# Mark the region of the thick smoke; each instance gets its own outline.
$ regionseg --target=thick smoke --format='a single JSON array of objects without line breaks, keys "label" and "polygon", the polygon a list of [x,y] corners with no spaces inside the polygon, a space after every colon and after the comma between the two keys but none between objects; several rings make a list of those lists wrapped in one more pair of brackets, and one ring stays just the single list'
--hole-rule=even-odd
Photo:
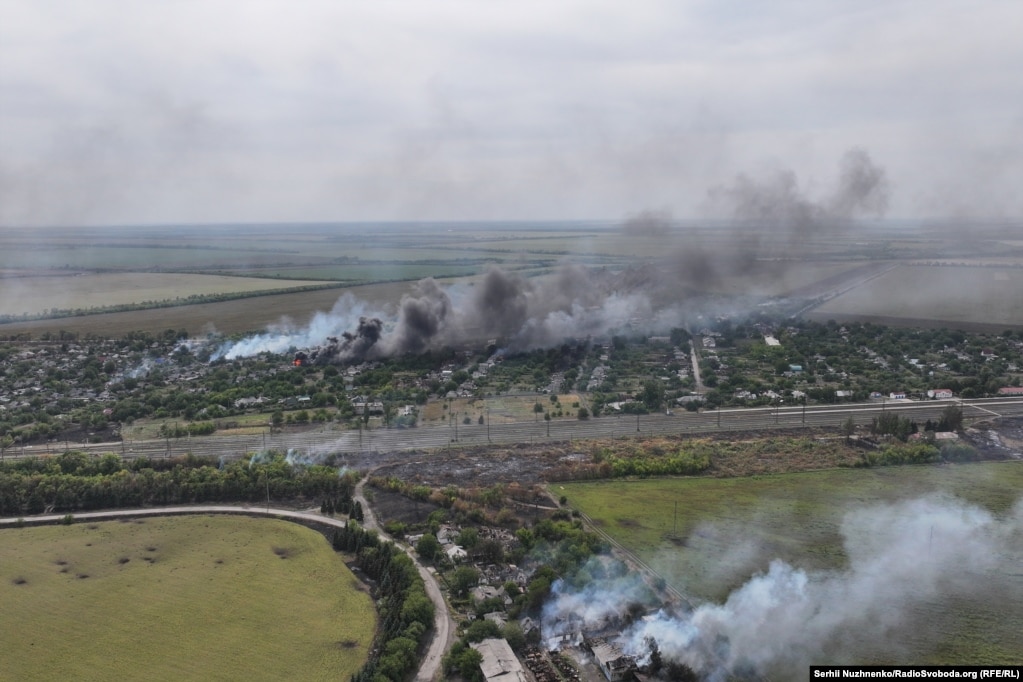
[{"label": "thick smoke", "polygon": [[[1012,514],[1000,520],[980,508],[947,497],[929,497],[849,513],[841,525],[849,565],[845,570],[808,572],[777,560],[730,595],[723,604],[704,604],[681,616],[665,611],[635,621],[617,640],[624,652],[643,658],[649,651],[647,638],[654,638],[664,659],[686,664],[709,679],[722,679],[731,674],[753,671],[763,674],[803,674],[810,663],[863,661],[870,652],[881,649],[892,652],[907,631],[927,630],[913,606],[964,598],[1005,594],[1010,576],[1017,573],[1023,530],[1023,504],[1018,503]],[[616,581],[585,588],[590,592],[608,591],[593,610],[579,609],[579,593],[557,589],[553,600],[545,607],[544,631],[555,633],[583,615],[590,627],[597,627],[619,614],[635,588]]]},{"label": "thick smoke", "polygon": [[317,348],[305,358],[315,363],[352,363],[432,350],[452,345],[496,339],[512,350],[550,347],[568,339],[602,335],[628,327],[635,330],[667,329],[691,314],[689,297],[695,292],[716,292],[725,284],[742,286],[744,277],[760,281],[775,268],[781,278],[785,268],[777,245],[790,249],[813,231],[848,226],[854,217],[883,214],[888,202],[888,184],[884,170],[875,165],[865,151],[854,147],[842,158],[835,190],[823,201],[811,201],[800,189],[793,173],[786,171],[762,181],[740,175],[731,186],[713,190],[711,194],[739,224],[693,233],[678,231],[668,210],[639,212],[622,223],[622,232],[630,237],[654,239],[665,255],[657,267],[640,267],[616,274],[564,264],[552,276],[527,279],[514,272],[492,267],[472,285],[443,286],[432,279],[423,279],[391,310],[374,310],[350,296],[343,296],[330,313],[317,314],[309,325],[301,328],[285,322],[265,333],[223,347],[214,357],[237,358],[265,352],[283,353],[293,349]]},{"label": "thick smoke", "polygon": [[815,200],[802,189],[795,172],[782,168],[759,178],[740,173],[729,185],[712,188],[708,193],[709,203],[706,210],[727,222],[719,223],[713,231],[687,236],[684,243],[677,245],[663,276],[677,288],[706,291],[727,289],[754,272],[761,281],[785,281],[785,259],[796,256],[817,237],[829,238],[837,234],[847,234],[857,229],[860,219],[882,217],[888,206],[890,187],[885,170],[874,163],[866,151],[857,147],[845,152],[839,163],[837,179],[831,192]]},{"label": "thick smoke", "polygon": [[445,288],[432,279],[421,280],[411,293],[404,295],[393,313],[372,310],[346,293],[328,314],[318,313],[308,326],[299,328],[284,322],[266,333],[223,346],[213,357],[230,359],[251,356],[263,352],[283,353],[293,349],[316,347],[306,358],[315,363],[350,363],[421,352],[465,342],[498,339],[512,350],[548,347],[568,339],[603,334],[641,320],[651,321],[652,309],[643,293],[619,294],[610,275],[567,264],[550,277],[530,279],[496,268],[487,271],[474,286],[461,285]]},{"label": "thick smoke", "polygon": [[670,234],[674,226],[674,221],[670,211],[666,210],[644,210],[628,218],[622,226],[622,231],[631,236],[641,236],[664,237]]},{"label": "thick smoke", "polygon": [[755,179],[741,173],[730,186],[714,188],[710,193],[711,199],[737,220],[770,226],[796,237],[810,231],[836,227],[856,218],[883,216],[888,206],[890,188],[885,170],[874,164],[867,152],[857,147],[846,151],[839,164],[839,177],[832,195],[820,200],[813,200],[800,189],[795,173],[790,170],[779,170],[764,179]]},{"label": "thick smoke", "polygon": [[[225,343],[211,355],[211,359],[232,359],[252,356],[265,352],[277,354],[286,353],[295,349],[316,347],[332,339],[339,339],[350,330],[359,328],[362,319],[373,320],[383,317],[383,313],[372,309],[363,301],[357,299],[349,293],[344,293],[329,312],[317,312],[308,324],[300,327],[285,319],[265,332],[231,343]],[[365,344],[359,342],[358,347],[362,348]]]}]

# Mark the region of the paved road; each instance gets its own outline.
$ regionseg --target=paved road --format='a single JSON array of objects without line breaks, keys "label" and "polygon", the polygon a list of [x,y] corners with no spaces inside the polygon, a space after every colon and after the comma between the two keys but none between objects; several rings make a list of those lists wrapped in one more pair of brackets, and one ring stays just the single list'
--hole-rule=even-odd
[{"label": "paved road", "polygon": [[[189,439],[136,441],[90,445],[72,444],[74,448],[97,453],[113,452],[127,457],[144,456],[155,458],[190,453],[215,457],[236,457],[267,449],[285,451],[291,449],[313,454],[383,452],[497,444],[554,442],[582,438],[613,438],[638,434],[695,434],[734,431],[748,431],[810,427],[840,427],[851,416],[857,425],[869,424],[872,418],[887,412],[895,412],[921,423],[929,419],[937,422],[947,405],[961,406],[967,421],[1005,416],[1023,416],[1023,397],[1006,397],[968,400],[927,401],[887,401],[833,405],[780,405],[775,407],[724,409],[695,413],[679,409],[672,414],[604,416],[584,421],[576,420],[529,421],[499,424],[428,424],[406,429],[382,428],[360,431],[345,430],[334,424],[307,431],[278,433],[272,435],[216,436]],[[7,456],[33,456],[64,451],[62,442],[59,447],[41,445],[7,449]]]},{"label": "paved road", "polygon": [[[76,521],[146,516],[160,516],[215,513],[269,516],[318,523],[336,527],[345,527],[345,521],[315,513],[261,506],[193,505],[187,506],[83,512],[73,514]],[[449,644],[453,631],[452,621],[436,577],[420,564],[415,556],[406,549],[416,566],[425,583],[427,593],[435,608],[435,627],[433,639],[416,678],[420,682],[429,682],[439,678],[441,659]],[[19,525],[48,524],[61,521],[66,517],[63,513],[18,518],[12,517],[0,518],[0,527]],[[377,528],[364,497],[362,502],[366,519],[365,528]],[[381,531],[381,538],[392,541]]]}]

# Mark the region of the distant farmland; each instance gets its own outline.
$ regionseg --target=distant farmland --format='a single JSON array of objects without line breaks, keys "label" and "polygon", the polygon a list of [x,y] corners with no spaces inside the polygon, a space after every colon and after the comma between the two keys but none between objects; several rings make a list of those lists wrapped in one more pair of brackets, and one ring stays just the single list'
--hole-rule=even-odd
[{"label": "distant farmland", "polygon": [[[692,224],[660,232],[631,231],[615,220],[568,223],[364,223],[53,228],[48,230],[6,229],[0,236],[0,317],[156,302],[170,302],[179,307],[43,320],[2,320],[0,336],[64,331],[113,336],[136,330],[184,329],[196,336],[213,326],[223,334],[259,330],[287,316],[302,325],[317,311],[329,311],[341,291],[259,294],[264,291],[316,285],[358,288],[375,307],[395,306],[414,280],[427,277],[466,281],[495,266],[528,277],[547,274],[564,262],[600,269],[619,291],[644,291],[656,307],[684,304],[696,311],[711,296],[715,310],[723,298],[736,300],[740,312],[771,297],[806,300],[849,286],[867,270],[906,262],[953,263],[958,265],[903,266],[820,305],[809,317],[870,320],[890,324],[995,328],[1023,325],[1023,255],[1017,242],[998,232],[965,243],[944,233],[895,229],[820,235],[794,241],[755,226]],[[191,296],[229,295],[235,300],[184,305]]]},{"label": "distant farmland", "polygon": [[321,534],[294,523],[238,517],[194,516],[0,530],[0,638],[4,643],[3,679],[22,680],[83,679],[273,679],[330,680],[347,679],[367,660],[377,618],[371,598]]},{"label": "distant farmland", "polygon": [[920,265],[903,265],[821,305],[809,315],[813,320],[844,319],[875,321],[887,324],[963,327],[979,326],[1002,328],[1023,326],[1023,267],[983,267]]},{"label": "distant farmland", "polygon": [[289,280],[193,274],[119,272],[115,273],[80,273],[64,275],[13,277],[4,280],[4,291],[0,303],[0,315],[43,314],[52,309],[84,309],[182,299],[192,296],[245,293],[320,285],[325,282],[310,280]]},{"label": "distant farmland", "polygon": [[139,330],[158,333],[168,329],[184,329],[195,337],[214,329],[223,334],[259,331],[286,318],[300,325],[305,325],[316,312],[329,311],[343,294],[347,292],[377,306],[393,305],[412,286],[408,281],[295,293],[278,294],[213,303],[64,318],[12,323],[0,325],[0,336],[30,334],[36,337],[65,330],[87,335],[118,337],[130,332]]}]

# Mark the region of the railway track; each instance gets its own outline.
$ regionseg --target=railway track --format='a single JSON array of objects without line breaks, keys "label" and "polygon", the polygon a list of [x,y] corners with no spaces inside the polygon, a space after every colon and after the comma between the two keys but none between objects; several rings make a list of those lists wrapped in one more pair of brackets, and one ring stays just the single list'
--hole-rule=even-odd
[{"label": "railway track", "polygon": [[[588,420],[529,421],[488,425],[427,424],[412,428],[379,428],[364,430],[339,430],[333,424],[306,431],[126,441],[94,444],[67,444],[74,449],[98,454],[111,452],[127,458],[142,457],[157,458],[179,456],[188,453],[199,456],[234,458],[269,450],[284,451],[293,450],[308,456],[351,453],[394,452],[480,446],[490,444],[538,443],[601,438],[613,439],[638,435],[673,435],[782,430],[805,428],[840,428],[850,417],[860,426],[887,412],[893,412],[920,423],[938,420],[949,405],[961,407],[966,422],[1023,416],[1023,398],[1008,397],[987,399],[845,404],[830,406],[784,406],[725,409],[694,413],[606,416]],[[62,442],[7,449],[6,457],[35,456],[63,453]]]}]

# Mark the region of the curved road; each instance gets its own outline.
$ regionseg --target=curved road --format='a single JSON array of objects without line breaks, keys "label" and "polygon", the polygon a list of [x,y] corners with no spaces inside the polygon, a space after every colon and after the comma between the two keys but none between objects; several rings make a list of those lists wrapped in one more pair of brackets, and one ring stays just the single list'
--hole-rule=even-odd
[{"label": "curved road", "polygon": [[[399,544],[412,560],[424,582],[428,596],[435,606],[434,632],[432,640],[415,679],[416,682],[430,682],[438,677],[443,656],[453,642],[456,626],[448,610],[436,576],[419,562],[411,549]],[[381,538],[394,542],[380,527],[364,494],[364,486],[371,472],[370,472],[357,484],[353,498],[361,504],[364,516],[363,527],[369,530],[376,530]]]},{"label": "curved road", "polygon": [[[315,513],[261,506],[193,505],[188,506],[135,509],[123,509],[72,514],[75,520],[107,519],[123,517],[160,516],[215,513],[220,514],[237,514],[275,517],[322,524],[335,527],[344,527],[345,521]],[[436,578],[425,568],[409,550],[405,549],[417,568],[426,586],[426,591],[435,608],[434,636],[415,679],[419,682],[430,682],[438,677],[442,657],[454,630],[452,621]],[[20,525],[39,525],[59,522],[66,517],[63,513],[15,518],[11,517],[0,518],[0,527]],[[383,539],[394,542],[377,528],[364,497],[361,500],[366,518],[365,528],[378,530]]]}]

